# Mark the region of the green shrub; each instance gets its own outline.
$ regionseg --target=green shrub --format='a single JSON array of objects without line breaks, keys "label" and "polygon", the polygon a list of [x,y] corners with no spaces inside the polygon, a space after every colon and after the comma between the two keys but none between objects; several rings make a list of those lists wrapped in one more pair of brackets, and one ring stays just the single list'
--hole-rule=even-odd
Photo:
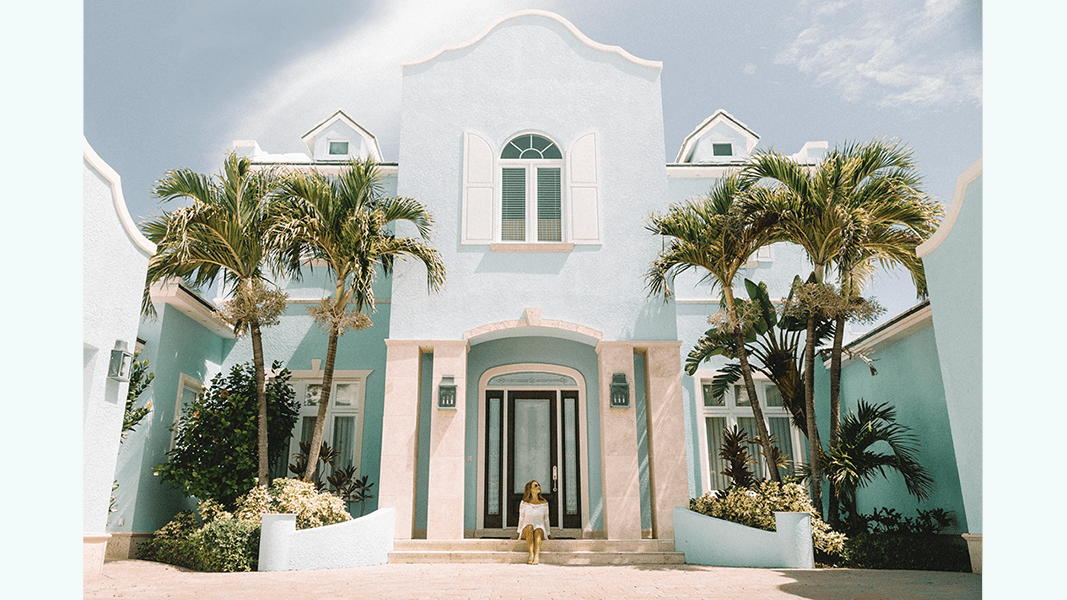
[{"label": "green shrub", "polygon": [[906,518],[893,509],[882,508],[869,515],[858,514],[856,520],[866,525],[866,530],[851,535],[845,545],[845,565],[850,567],[876,569],[895,569],[970,572],[970,560],[965,541],[960,536],[940,533],[952,523],[951,514],[941,509],[918,511],[918,518]]},{"label": "green shrub", "polygon": [[[235,499],[256,484],[258,468],[258,410],[254,366],[248,363],[233,367],[228,375],[219,374],[213,379],[209,388],[194,401],[184,407],[175,431],[175,448],[168,453],[168,461],[156,466],[156,474],[176,486],[187,496],[216,500],[229,510],[233,510]],[[299,406],[289,382],[289,370],[282,370],[278,375],[268,380],[266,387],[268,410],[268,445],[271,463],[286,459],[287,442],[297,418]],[[275,362],[271,368],[278,370],[281,363]]]},{"label": "green shrub", "polygon": [[214,572],[253,571],[257,569],[260,534],[260,524],[231,518],[212,521],[191,535],[188,541],[194,546],[199,565],[196,570]]},{"label": "green shrub", "polygon": [[182,511],[156,532],[152,539],[140,544],[137,558],[176,565],[199,571],[220,572],[249,571],[257,569],[262,515],[270,513],[293,513],[297,515],[297,529],[303,529],[347,521],[351,519],[341,499],[331,494],[317,491],[312,483],[294,479],[276,479],[268,489],[256,486],[235,501],[238,510],[232,514],[219,502],[209,499],[200,502],[197,509],[199,517],[190,511]]},{"label": "green shrub", "polygon": [[811,514],[811,523],[814,549],[820,554],[820,558],[833,558],[841,556],[846,539],[844,534],[833,531],[816,513],[804,488],[795,482],[778,483],[769,480],[760,482],[754,489],[733,488],[722,498],[717,497],[714,492],[708,492],[698,498],[690,499],[690,510],[713,517],[769,531],[776,531],[774,512],[807,512]]}]

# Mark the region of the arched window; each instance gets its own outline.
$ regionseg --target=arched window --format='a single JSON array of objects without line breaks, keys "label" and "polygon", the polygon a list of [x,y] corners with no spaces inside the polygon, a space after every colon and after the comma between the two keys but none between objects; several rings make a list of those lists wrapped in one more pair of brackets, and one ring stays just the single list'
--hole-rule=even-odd
[{"label": "arched window", "polygon": [[501,241],[515,241],[562,242],[562,206],[561,189],[562,155],[557,145],[545,137],[535,134],[522,134],[509,141],[500,153],[501,175]]}]

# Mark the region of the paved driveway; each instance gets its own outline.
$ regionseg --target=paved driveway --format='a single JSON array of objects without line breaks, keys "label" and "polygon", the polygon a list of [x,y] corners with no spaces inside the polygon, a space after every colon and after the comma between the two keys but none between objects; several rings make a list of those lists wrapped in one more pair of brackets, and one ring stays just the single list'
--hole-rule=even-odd
[{"label": "paved driveway", "polygon": [[362,568],[315,571],[256,573],[199,573],[157,563],[134,560],[105,562],[102,576],[84,585],[84,598],[178,599],[233,600],[368,598],[399,599],[498,599],[516,600],[666,598],[693,600],[704,598],[857,600],[972,599],[981,597],[981,575],[958,573],[834,569],[830,570],[783,570],[690,566],[570,566],[495,564],[394,564]]}]

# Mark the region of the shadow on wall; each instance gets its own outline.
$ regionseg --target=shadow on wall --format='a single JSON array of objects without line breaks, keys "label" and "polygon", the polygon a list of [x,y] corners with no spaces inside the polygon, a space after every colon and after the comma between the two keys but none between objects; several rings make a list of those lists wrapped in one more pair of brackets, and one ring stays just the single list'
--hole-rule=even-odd
[{"label": "shadow on wall", "polygon": [[660,298],[650,297],[645,299],[644,304],[634,322],[631,339],[640,340],[674,340],[678,339],[677,321],[673,304],[663,302]]},{"label": "shadow on wall", "polygon": [[530,253],[518,253],[512,252],[498,253],[490,251],[486,246],[479,246],[480,251],[485,253],[475,269],[475,273],[510,273],[518,275],[540,274],[557,275],[561,273],[568,259],[573,252],[581,250],[576,247],[572,252]]}]

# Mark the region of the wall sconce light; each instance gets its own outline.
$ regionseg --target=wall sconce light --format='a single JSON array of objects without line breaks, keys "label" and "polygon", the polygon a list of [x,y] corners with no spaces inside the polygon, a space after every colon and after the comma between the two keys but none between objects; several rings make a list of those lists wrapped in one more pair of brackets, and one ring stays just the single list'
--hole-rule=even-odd
[{"label": "wall sconce light", "polygon": [[457,386],[454,382],[454,376],[443,376],[439,385],[438,394],[438,409],[456,409]]},{"label": "wall sconce light", "polygon": [[630,400],[629,385],[626,379],[625,373],[616,373],[612,375],[611,392],[611,407],[629,408],[630,404]]},{"label": "wall sconce light", "polygon": [[128,382],[129,379],[133,354],[127,350],[127,342],[118,340],[111,354],[109,366],[108,377],[120,382]]}]

